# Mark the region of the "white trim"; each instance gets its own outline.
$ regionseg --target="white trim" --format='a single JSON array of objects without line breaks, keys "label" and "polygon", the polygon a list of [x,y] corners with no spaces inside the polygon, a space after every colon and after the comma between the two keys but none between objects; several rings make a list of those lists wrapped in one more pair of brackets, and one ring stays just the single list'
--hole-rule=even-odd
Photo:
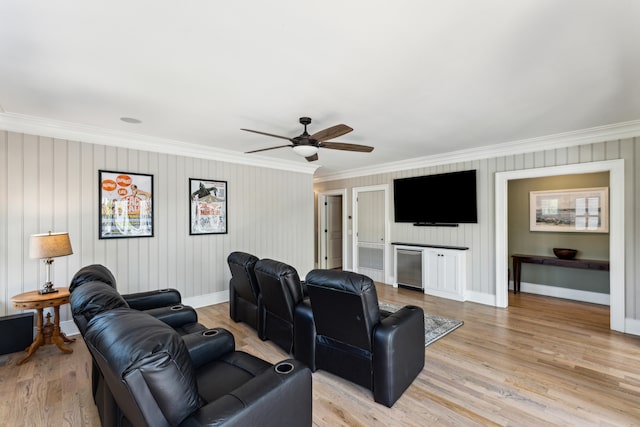
[{"label": "white trim", "polygon": [[318,268],[326,268],[326,261],[323,257],[324,250],[326,250],[322,236],[325,235],[323,231],[326,227],[326,219],[324,205],[326,202],[326,196],[333,196],[337,195],[342,196],[342,269],[344,269],[347,264],[348,248],[348,213],[346,208],[347,204],[347,188],[331,190],[318,193],[317,199],[318,201],[318,227],[317,231],[318,249],[318,260],[316,260]]},{"label": "white trim", "polygon": [[[520,287],[522,292],[571,300],[610,306],[610,295],[601,293],[552,286],[525,282],[521,282]],[[509,289],[512,289],[511,284]]]},{"label": "white trim", "polygon": [[465,294],[466,302],[470,302],[494,306],[496,305],[496,300],[495,295],[466,289]]},{"label": "white trim", "polygon": [[311,174],[313,174],[320,165],[289,161],[280,159],[273,159],[257,155],[249,156],[238,152],[216,148],[189,142],[152,137],[138,134],[110,130],[92,126],[84,125],[10,113],[0,113],[0,129],[16,132],[82,142],[127,148],[160,153],[226,162],[231,163]]},{"label": "white trim", "polygon": [[624,230],[625,226],[624,217],[624,159],[606,161],[574,164],[570,165],[502,172],[495,173],[495,225],[496,231],[495,238],[496,306],[505,308],[508,304],[508,292],[507,275],[497,273],[507,271],[508,260],[507,227],[507,209],[508,203],[507,190],[508,180],[583,173],[609,172],[610,202],[610,230],[609,234],[610,244],[609,252],[610,266],[610,329],[625,332],[625,263]]},{"label": "white trim", "polygon": [[[66,320],[68,321],[60,321],[59,325],[60,327],[60,331],[66,335],[67,336],[79,335],[80,333],[75,323],[71,320]],[[34,328],[34,337],[35,335],[35,330]]]},{"label": "white trim", "polygon": [[[223,303],[229,301],[229,296],[228,291],[221,291],[219,292],[185,298],[182,300],[182,304],[196,308]],[[76,335],[80,334],[78,328],[72,320],[60,321],[60,328],[63,333],[68,336]]]},{"label": "white trim", "polygon": [[428,156],[413,158],[409,160],[379,164],[332,174],[315,176],[314,181],[315,183],[395,172],[412,169],[423,168],[445,164],[479,160],[497,157],[503,157],[526,153],[542,151],[612,140],[624,139],[640,135],[640,120],[624,122],[545,136],[484,146],[471,149],[461,150]]},{"label": "white trim", "polygon": [[625,318],[625,332],[629,334],[640,335],[640,320],[636,319],[627,318],[626,320]]},{"label": "white trim", "polygon": [[185,298],[182,299],[182,304],[196,308],[223,303],[229,301],[229,295],[228,290]]}]

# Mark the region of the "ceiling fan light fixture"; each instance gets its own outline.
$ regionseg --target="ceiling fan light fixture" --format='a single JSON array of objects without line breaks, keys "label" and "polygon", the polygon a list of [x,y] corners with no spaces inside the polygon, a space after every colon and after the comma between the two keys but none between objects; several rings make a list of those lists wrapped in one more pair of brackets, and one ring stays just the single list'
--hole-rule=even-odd
[{"label": "ceiling fan light fixture", "polygon": [[302,157],[307,157],[312,156],[318,152],[318,147],[311,145],[298,145],[293,147],[293,151],[298,155]]}]

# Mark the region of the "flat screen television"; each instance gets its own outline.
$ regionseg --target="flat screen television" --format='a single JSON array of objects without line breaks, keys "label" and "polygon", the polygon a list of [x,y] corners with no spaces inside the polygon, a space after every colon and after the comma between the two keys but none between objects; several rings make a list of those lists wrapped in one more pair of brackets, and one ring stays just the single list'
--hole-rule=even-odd
[{"label": "flat screen television", "polygon": [[456,225],[462,223],[477,223],[477,206],[476,169],[456,172],[395,179],[394,184],[394,211],[396,223],[413,223],[417,225]]}]

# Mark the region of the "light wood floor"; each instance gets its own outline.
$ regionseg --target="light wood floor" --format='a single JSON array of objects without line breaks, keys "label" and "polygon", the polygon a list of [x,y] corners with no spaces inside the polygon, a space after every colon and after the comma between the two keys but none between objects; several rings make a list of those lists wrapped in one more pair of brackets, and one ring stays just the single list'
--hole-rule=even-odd
[{"label": "light wood floor", "polygon": [[[498,425],[531,426],[565,425],[574,426],[621,426],[640,425],[640,337],[609,331],[609,307],[524,294],[510,295],[509,309],[500,309],[472,303],[463,303],[425,296],[414,291],[378,285],[379,298],[398,305],[419,304],[428,312],[465,321],[465,325],[426,348],[426,364],[424,370],[391,409],[374,403],[370,392],[320,370],[313,374],[313,421],[316,426],[387,426],[396,425],[419,426],[485,426]],[[98,426],[97,414],[90,396],[90,357],[81,338],[73,345],[74,353],[66,356],[53,346],[42,347],[31,360],[19,367],[14,364],[22,353],[0,356],[0,426]],[[239,348],[273,362],[288,357],[270,342],[261,342],[245,324],[236,324],[228,318],[228,303],[198,309],[200,322],[208,326],[223,326],[233,333]]]}]

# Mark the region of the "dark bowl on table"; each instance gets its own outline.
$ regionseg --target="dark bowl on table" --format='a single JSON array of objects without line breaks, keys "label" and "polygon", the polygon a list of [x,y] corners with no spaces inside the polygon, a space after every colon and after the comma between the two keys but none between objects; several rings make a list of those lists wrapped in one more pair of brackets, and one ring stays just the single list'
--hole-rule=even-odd
[{"label": "dark bowl on table", "polygon": [[564,259],[574,259],[577,253],[577,250],[573,249],[561,248],[553,248],[553,252],[557,258]]}]

